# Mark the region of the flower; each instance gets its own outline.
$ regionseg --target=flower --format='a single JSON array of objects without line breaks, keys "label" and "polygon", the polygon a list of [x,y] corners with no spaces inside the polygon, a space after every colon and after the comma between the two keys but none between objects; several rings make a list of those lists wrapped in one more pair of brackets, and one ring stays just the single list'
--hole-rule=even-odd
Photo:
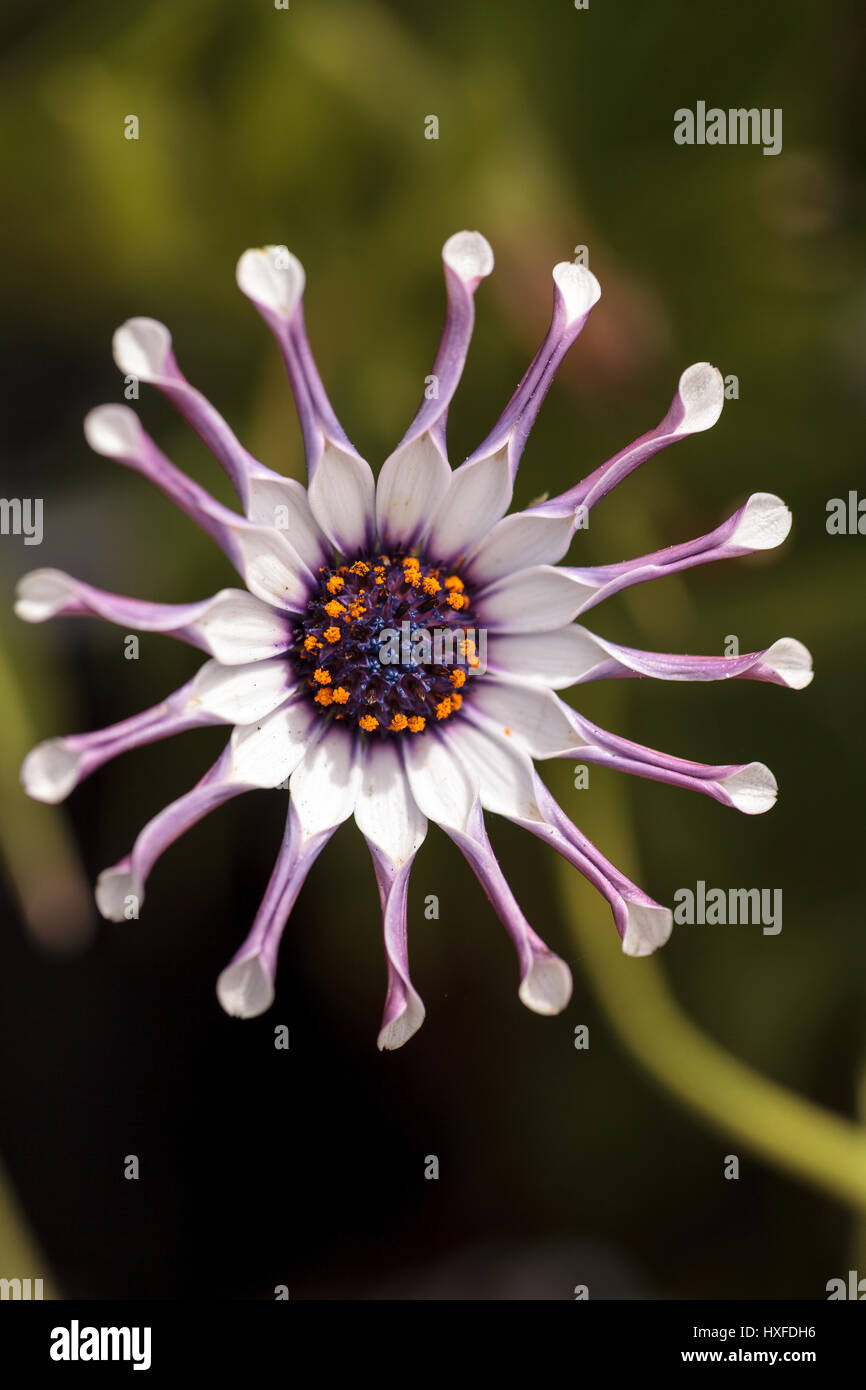
[{"label": "flower", "polygon": [[86,416],[85,435],[93,450],[144,474],[220,545],[245,583],[195,603],[159,604],[112,595],[50,568],[29,573],[19,584],[16,612],[33,623],[58,615],[98,616],[127,628],[167,633],[207,652],[210,658],[190,681],[155,708],[99,732],[49,740],[27,755],[22,784],[35,799],[57,803],[94,770],[123,751],[208,723],[233,725],[228,746],[200,782],[145,825],[127,856],[100,875],[95,894],[101,913],[112,921],[138,915],[149,873],[164,849],[213,808],[246,790],[289,784],[288,818],[280,854],[251,932],[216,984],[220,1004],[233,1016],[255,1017],[271,1004],[280,936],[308,871],[338,826],[353,814],[372,854],[381,902],[388,991],[378,1047],[399,1048],[422,1024],[425,1008],[410,979],[407,945],[407,895],[410,870],[432,820],[464,854],[517,948],[522,1003],[540,1014],[557,1014],[571,998],[571,972],[537,935],[516,902],[486,834],[484,811],[504,815],[554,847],[607,898],[626,954],[645,956],[669,938],[673,915],[618,872],[569,820],[538,776],[532,760],[575,757],[704,793],[749,815],[769,810],[777,784],[764,764],[709,766],[671,757],[602,730],[563,702],[555,691],[597,679],[647,676],[671,681],[743,678],[802,688],[812,679],[810,653],[790,637],[744,656],[680,656],[635,650],[596,636],[575,619],[618,590],[711,561],[775,547],[789,534],[790,512],[776,496],[757,493],[708,535],[624,562],[583,569],[559,565],[592,507],[653,453],[717,422],[723,403],[723,379],[707,362],[686,369],[663,421],[561,495],[506,516],[526,438],[558,367],[601,294],[595,276],[577,263],[555,266],[553,315],[547,335],[492,432],[458,468],[450,468],[445,445],[446,416],[464,365],[473,326],[475,291],[494,266],[492,251],[480,233],[460,232],[442,248],[448,313],[424,399],[403,440],[382,466],[378,481],[340,427],[315,366],[303,324],[303,266],[283,246],[249,250],[239,260],[236,280],[276,336],[294,394],[304,438],[309,486],[282,477],[255,460],[177,366],[168,329],[150,318],[130,319],[114,336],[114,357],[122,372],[153,385],[178,409],[227,471],[243,511],[227,508],[171,465],[126,405],[103,405]]}]

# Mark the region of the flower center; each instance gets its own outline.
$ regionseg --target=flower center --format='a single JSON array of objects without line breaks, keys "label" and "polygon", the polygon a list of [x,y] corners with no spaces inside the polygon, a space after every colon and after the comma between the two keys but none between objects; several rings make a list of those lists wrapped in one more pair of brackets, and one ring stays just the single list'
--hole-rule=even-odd
[{"label": "flower center", "polygon": [[310,598],[289,652],[319,709],[370,734],[415,734],[459,711],[467,678],[479,667],[475,631],[470,625],[470,601],[462,578],[412,555],[378,554],[334,568],[320,567],[317,588]]}]

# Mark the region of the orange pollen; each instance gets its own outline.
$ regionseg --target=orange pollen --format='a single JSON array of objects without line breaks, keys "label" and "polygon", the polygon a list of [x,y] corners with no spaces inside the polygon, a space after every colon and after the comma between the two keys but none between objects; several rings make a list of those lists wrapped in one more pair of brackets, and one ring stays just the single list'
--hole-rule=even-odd
[{"label": "orange pollen", "polygon": [[445,588],[458,592],[462,592],[465,586],[462,580],[456,575],[446,576],[444,583]]},{"label": "orange pollen", "polygon": [[331,677],[328,671],[322,668],[317,668],[313,674],[313,679],[318,683],[322,685],[329,685],[331,682]]},{"label": "orange pollen", "polygon": [[450,697],[451,704],[454,711],[459,710],[463,702],[463,696],[456,692]]},{"label": "orange pollen", "polygon": [[378,727],[378,721],[376,717],[369,714],[365,714],[358,721],[359,725],[364,731],[371,732]]},{"label": "orange pollen", "polygon": [[324,611],[332,618],[336,618],[341,614],[345,612],[345,606],[336,600],[332,600],[324,606]]},{"label": "orange pollen", "polygon": [[396,713],[392,719],[389,726],[390,730],[396,732],[400,732],[407,728],[409,721],[404,713]]},{"label": "orange pollen", "polygon": [[336,625],[334,626],[329,626],[324,632],[324,637],[327,642],[333,644],[339,642],[341,638],[341,629]]},{"label": "orange pollen", "polygon": [[314,697],[315,702],[323,706],[327,706],[331,704],[334,697],[333,692],[329,689],[320,689]]},{"label": "orange pollen", "polygon": [[333,575],[328,581],[326,585],[327,590],[332,594],[335,594],[341,591],[344,587],[345,582],[343,578],[338,575]]},{"label": "orange pollen", "polygon": [[423,587],[425,592],[432,595],[440,591],[441,586],[435,578],[432,577],[428,577],[423,580]]},{"label": "orange pollen", "polygon": [[468,606],[469,601],[467,596],[459,592],[453,590],[449,593],[447,601],[450,606],[456,610],[459,610]]},{"label": "orange pollen", "polygon": [[451,714],[453,707],[452,698],[447,697],[435,706],[435,711],[437,720],[441,720],[446,718]]},{"label": "orange pollen", "polygon": [[357,599],[349,606],[349,613],[352,619],[359,619],[365,615],[367,611],[366,607],[361,599]]},{"label": "orange pollen", "polygon": [[466,679],[466,675],[464,671],[455,668],[450,674],[450,680],[455,689],[460,689],[465,683]]},{"label": "orange pollen", "polygon": [[318,639],[311,635],[305,638],[304,645],[304,649],[309,652],[317,650],[322,647],[322,642]]},{"label": "orange pollen", "polygon": [[367,562],[359,561],[354,562],[350,568],[350,573],[363,576],[370,572],[370,566]]},{"label": "orange pollen", "polygon": [[[333,689],[333,700],[339,704],[345,704],[349,698],[349,692],[343,686],[339,686]],[[331,693],[329,692],[320,692],[323,693]]]},{"label": "orange pollen", "polygon": [[424,730],[426,723],[425,718],[420,716],[411,716],[408,720],[408,726],[410,731],[414,733],[418,733]]}]

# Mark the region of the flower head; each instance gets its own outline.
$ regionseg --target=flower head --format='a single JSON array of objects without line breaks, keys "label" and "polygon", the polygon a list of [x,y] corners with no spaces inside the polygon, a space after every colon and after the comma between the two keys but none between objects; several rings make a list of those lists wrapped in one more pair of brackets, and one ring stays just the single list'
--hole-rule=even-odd
[{"label": "flower head", "polygon": [[555,848],[608,898],[625,953],[644,956],[669,938],[672,917],[606,860],[565,815],[535,771],[534,759],[578,758],[698,791],[752,815],[772,807],[777,783],[763,764],[708,766],[668,756],[600,729],[561,700],[555,691],[594,680],[643,676],[664,680],[753,679],[802,689],[812,677],[809,653],[790,637],[743,657],[681,656],[634,650],[599,637],[575,620],[620,589],[704,563],[777,546],[789,532],[790,514],[779,498],[758,492],[710,534],[631,560],[587,569],[560,565],[581,519],[633,470],[663,447],[715,424],[724,402],[721,376],[706,362],[686,369],[663,421],[561,495],[507,515],[526,438],[557,369],[601,294],[590,271],[568,262],[554,267],[554,307],[548,333],[495,427],[468,459],[452,470],[446,452],[446,418],[469,348],[477,287],[494,268],[491,248],[479,233],[461,232],[442,249],[448,310],[432,373],[439,390],[425,398],[403,439],[375,477],[336,419],[316,368],[303,326],[303,267],[282,247],[249,250],[238,263],[237,282],[272,330],[286,365],[304,435],[309,487],[270,471],[244,448],[212,405],[185,379],[175,359],[169,331],[154,319],[131,319],[114,336],[114,358],[122,371],[154,385],[179,410],[226,471],[239,497],[240,511],[228,509],[176,469],[125,405],[104,405],[88,414],[84,431],[93,450],[133,468],[159,487],[222,548],[244,583],[201,601],[172,605],[114,596],[50,568],[29,573],[20,582],[16,612],[28,622],[59,615],[98,616],[128,628],[166,633],[205,651],[209,658],[194,677],[157,707],[96,733],[49,740],[30,752],[21,771],[25,790],[40,801],[59,802],[83,779],[118,753],[206,723],[232,726],[226,750],[198,784],[145,825],[128,855],[100,876],[95,893],[100,911],[113,921],[137,915],[153,865],[170,844],[217,805],[249,789],[289,784],[288,819],[279,857],[250,934],[217,983],[218,1000],[229,1013],[251,1018],[272,1002],[279,939],[309,869],[340,823],[353,814],[372,854],[381,903],[388,981],[379,1048],[400,1047],[422,1023],[425,1009],[409,975],[406,921],[408,877],[431,820],[443,828],[466,858],[516,946],[522,1002],[540,1014],[557,1014],[571,997],[570,971],[536,934],[516,901],[488,840],[484,812],[504,815]]}]

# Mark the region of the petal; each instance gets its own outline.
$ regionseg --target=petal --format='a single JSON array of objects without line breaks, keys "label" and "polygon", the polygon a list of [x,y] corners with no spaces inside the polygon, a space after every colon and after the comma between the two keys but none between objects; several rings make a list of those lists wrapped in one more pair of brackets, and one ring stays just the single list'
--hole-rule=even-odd
[{"label": "petal", "polygon": [[144,430],[134,412],[122,405],[107,405],[92,410],[85,419],[84,429],[88,442],[95,451],[127,465],[147,478],[216,541],[244,578],[248,588],[259,597],[280,607],[301,610],[305,605],[313,577],[287,539],[268,528],[255,525],[225,507],[173,465]]},{"label": "petal", "polygon": [[427,553],[444,562],[454,564],[474,546],[502,517],[510,504],[513,488],[507,454],[504,448],[498,453],[463,464],[451,476],[449,488],[436,513],[425,546]]},{"label": "petal", "polygon": [[263,660],[286,650],[293,642],[293,626],[283,613],[247,592],[241,590],[225,589],[196,607],[202,610],[189,625],[190,639],[225,665],[245,664]]},{"label": "petal", "polygon": [[583,605],[588,591],[565,569],[544,565],[525,569],[502,578],[477,595],[474,605],[479,621],[493,632],[538,633],[561,628],[573,618]]},{"label": "petal", "polygon": [[307,838],[299,825],[294,806],[290,800],[284,839],[267,890],[248,937],[228,966],[221,972],[217,984],[217,996],[222,1007],[229,1015],[244,1018],[256,1017],[266,1011],[273,1001],[277,958],[280,941],[288,918],[311,867],[331,836],[331,831]]},{"label": "petal", "polygon": [[692,364],[681,376],[676,393],[665,417],[656,428],[643,435],[603,464],[574,487],[534,509],[540,514],[557,515],[571,514],[579,506],[590,509],[642,463],[666,446],[690,435],[711,428],[719,418],[724,402],[724,383],[721,374],[708,362]]},{"label": "petal", "polygon": [[461,719],[448,728],[447,737],[456,755],[473,768],[480,781],[483,808],[505,816],[542,839],[577,868],[609,901],[626,954],[644,954],[668,938],[672,924],[671,910],[660,906],[610,864],[566,816],[538,777],[527,754],[515,743]]},{"label": "petal", "polygon": [[576,712],[548,690],[485,678],[474,687],[471,704],[465,708],[467,719],[485,724],[499,737],[514,743],[532,758],[566,758],[610,766],[616,770],[696,791],[747,814],[760,814],[772,808],[777,796],[776,778],[764,764],[755,762],[744,765],[707,765],[674,757],[610,734]]},{"label": "petal", "polygon": [[225,666],[215,660],[207,663],[200,669],[191,684],[192,698],[204,713],[236,725],[250,724],[263,719],[285,701],[295,688],[296,680],[289,661],[278,658],[239,665]]},{"label": "petal", "polygon": [[492,272],[494,261],[492,249],[484,237],[477,232],[463,231],[451,236],[443,247],[442,256],[448,305],[441,341],[434,362],[432,376],[436,386],[432,394],[425,391],[425,397],[410,427],[401,443],[406,444],[427,433],[431,434],[445,455],[445,422],[448,409],[462,375],[474,325],[474,295],[481,281]]},{"label": "petal", "polygon": [[464,571],[472,585],[479,588],[488,585],[505,576],[538,565],[555,565],[567,552],[574,529],[574,517],[542,517],[526,511],[503,517],[480,542],[465,564]]},{"label": "petal", "polygon": [[286,650],[293,641],[292,627],[283,614],[243,590],[224,589],[210,599],[187,604],[158,604],[117,595],[94,588],[58,570],[45,569],[28,572],[17,584],[15,614],[24,621],[41,622],[56,616],[95,616],[124,627],[167,634],[207,651],[226,666],[265,659]]},{"label": "petal", "polygon": [[375,536],[375,485],[371,469],[366,461],[330,443],[325,449],[311,482],[308,495],[312,512],[321,529],[344,555],[352,555],[372,549]]},{"label": "petal", "polygon": [[786,539],[791,527],[791,513],[783,501],[772,494],[757,493],[751,496],[745,504],[715,530],[694,540],[665,548],[632,560],[593,568],[566,568],[561,571],[573,580],[582,596],[578,614],[587,611],[620,590],[696,566],[776,547]]},{"label": "petal", "polygon": [[381,851],[396,871],[414,856],[426,836],[427,822],[411,795],[406,773],[394,744],[385,742],[369,747],[365,752],[354,814],[357,825],[371,846]]},{"label": "petal", "polygon": [[331,547],[316,521],[310,507],[306,489],[294,479],[272,476],[268,478],[255,477],[250,480],[247,514],[252,522],[271,527],[283,533],[307,569],[313,574],[330,559]]},{"label": "petal", "polygon": [[[231,721],[215,708],[208,708],[196,692],[200,674],[159,704],[131,718],[96,731],[51,739],[38,745],[27,754],[21,769],[21,781],[25,792],[36,800],[53,804],[59,803],[82,781],[104,764],[130,750],[167,738],[196,727]],[[208,663],[203,672],[217,663]]]},{"label": "petal", "polygon": [[137,837],[130,855],[102,873],[97,882],[95,896],[99,912],[109,920],[120,921],[136,917],[144,900],[146,881],[156,861],[172,843],[211,811],[232,797],[249,789],[245,785],[229,780],[229,760],[228,749],[195,788],[165,808],[147,824]]},{"label": "petal", "polygon": [[601,638],[578,624],[554,632],[518,637],[498,636],[488,644],[488,667],[493,674],[503,674],[530,683],[550,685],[559,688],[601,679],[644,677],[673,681],[711,681],[741,678],[766,681],[800,690],[809,684],[813,675],[809,650],[795,639],[783,638],[762,651],[734,657],[698,656],[648,652],[623,646]]},{"label": "petal", "polygon": [[471,703],[467,702],[464,707],[467,719],[474,719],[478,715],[491,723],[502,738],[513,740],[533,758],[546,758],[575,753],[586,743],[575,726],[573,712],[548,689],[482,677],[472,686]]},{"label": "petal", "polygon": [[361,762],[359,740],[344,730],[331,724],[318,740],[311,745],[290,780],[290,793],[297,812],[298,820],[307,836],[332,829],[348,818],[354,810],[360,786]]},{"label": "petal", "polygon": [[341,427],[326,394],[309,346],[304,325],[302,298],[305,285],[305,273],[299,260],[280,245],[246,251],[237,264],[237,282],[243,293],[252,301],[275,335],[285,363],[303,432],[309,480],[313,479],[323,454],[329,445],[354,457],[359,457]]},{"label": "petal", "polygon": [[203,394],[190,385],[178,366],[173,352],[170,331],[162,324],[148,317],[127,320],[114,335],[113,348],[115,361],[122,372],[154,385],[170,401],[196,432],[227,473],[244,507],[246,514],[250,515],[250,489],[255,479],[278,478],[243,447],[223,418]]},{"label": "petal", "polygon": [[446,829],[467,830],[472,823],[477,800],[478,783],[454,757],[446,742],[433,732],[427,732],[424,736],[402,744],[404,763],[412,796],[420,811],[431,820]]},{"label": "petal", "polygon": [[554,305],[550,327],[545,339],[499,420],[491,432],[463,467],[467,466],[480,458],[505,450],[511,481],[515,477],[526,440],[543,401],[565,354],[582,329],[593,307],[600,297],[601,289],[594,275],[582,265],[564,262],[554,267]]},{"label": "petal", "polygon": [[376,490],[376,512],[380,544],[386,549],[395,545],[409,550],[420,539],[445,495],[451,479],[451,470],[441,447],[426,430],[417,438],[400,446],[385,462],[380,473]]},{"label": "petal", "polygon": [[490,901],[511,936],[517,950],[521,974],[519,996],[526,1006],[542,1014],[555,1014],[565,1007],[571,995],[571,975],[564,963],[554,955],[532,929],[517,904],[490,845],[479,808],[478,789],[482,778],[490,798],[509,796],[508,778],[499,786],[496,770],[482,764],[473,766],[463,756],[464,742],[455,748],[450,730],[448,738],[427,734],[402,748],[412,796],[422,812],[442,827],[466,857]]},{"label": "petal", "polygon": [[525,633],[520,635],[492,634],[488,642],[488,670],[493,674],[554,689],[567,688],[606,659],[607,654],[600,649],[594,637],[578,625],[572,624],[550,632]]},{"label": "petal", "polygon": [[393,1050],[403,1045],[421,1026],[425,1013],[423,1004],[412,984],[409,972],[406,915],[409,877],[414,856],[425,836],[427,823],[411,796],[401,760],[393,744],[372,745],[366,752],[355,817],[371,851],[379,890],[383,919],[383,932],[388,975],[388,985],[383,1020],[378,1039],[379,1050]]},{"label": "petal", "polygon": [[282,705],[271,714],[253,724],[235,727],[231,740],[231,778],[247,787],[271,788],[278,786],[293,774],[310,746],[318,717],[311,703],[304,697]]}]

